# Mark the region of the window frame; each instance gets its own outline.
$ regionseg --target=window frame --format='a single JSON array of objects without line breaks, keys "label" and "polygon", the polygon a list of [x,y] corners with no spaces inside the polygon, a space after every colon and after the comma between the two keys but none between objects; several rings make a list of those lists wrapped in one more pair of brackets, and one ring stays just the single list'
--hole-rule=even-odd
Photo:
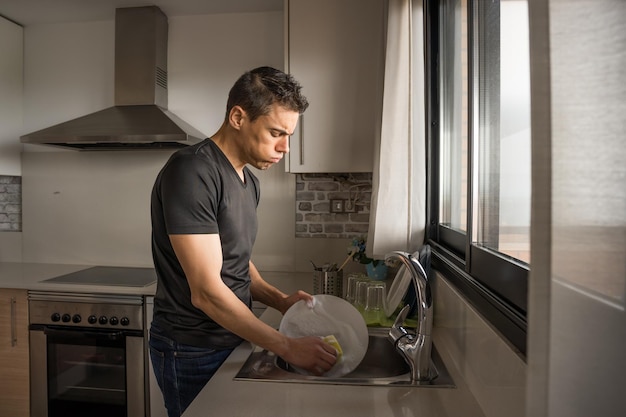
[{"label": "window frame", "polygon": [[476,134],[475,123],[479,123],[479,117],[475,117],[478,100],[475,100],[477,32],[475,28],[475,0],[467,0],[468,14],[468,38],[469,104],[468,116],[469,128],[468,136],[469,144],[467,206],[467,232],[458,231],[440,223],[439,215],[440,161],[439,157],[440,145],[439,131],[440,125],[439,71],[440,67],[439,40],[439,2],[425,2],[426,51],[427,149],[427,196],[428,200],[426,238],[433,250],[432,265],[456,287],[478,311],[489,322],[525,357],[527,338],[527,301],[529,266],[506,255],[472,243],[474,178],[474,143]]}]

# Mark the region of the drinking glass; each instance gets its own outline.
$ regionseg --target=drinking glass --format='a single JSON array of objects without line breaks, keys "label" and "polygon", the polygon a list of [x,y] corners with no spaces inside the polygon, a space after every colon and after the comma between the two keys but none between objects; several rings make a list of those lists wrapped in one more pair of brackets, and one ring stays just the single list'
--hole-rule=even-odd
[{"label": "drinking glass", "polygon": [[367,291],[369,287],[371,281],[368,279],[364,279],[356,281],[356,287],[355,300],[354,304],[357,309],[363,314],[367,303]]},{"label": "drinking glass", "polygon": [[350,274],[347,279],[346,297],[344,298],[353,305],[356,305],[357,291],[357,282],[364,281],[368,280],[367,276],[363,274],[357,273],[355,274]]},{"label": "drinking glass", "polygon": [[384,282],[376,281],[371,281],[367,287],[366,294],[366,302],[363,313],[367,326],[378,326],[383,325],[384,321],[386,318],[385,312],[386,294],[386,287]]}]

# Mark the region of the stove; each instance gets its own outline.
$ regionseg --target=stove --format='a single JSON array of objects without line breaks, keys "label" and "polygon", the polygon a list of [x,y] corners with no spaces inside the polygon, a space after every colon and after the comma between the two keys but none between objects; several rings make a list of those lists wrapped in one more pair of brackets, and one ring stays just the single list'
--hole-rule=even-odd
[{"label": "stove", "polygon": [[[147,331],[146,296],[139,294],[109,294],[93,291],[79,293],[66,291],[31,291],[29,293],[29,320],[31,375],[31,416],[36,417],[120,416],[145,417],[147,409],[148,393],[146,344]],[[111,286],[144,287],[157,281],[153,268],[138,268],[97,266],[43,281],[47,283]]]},{"label": "stove", "polygon": [[95,285],[125,286],[130,287],[144,287],[153,284],[156,280],[156,274],[153,268],[119,267],[101,266],[98,266],[41,281],[47,283]]},{"label": "stove", "polygon": [[142,296],[132,295],[114,295],[48,292],[29,291],[29,322],[31,326],[61,326],[75,330],[90,328],[101,330],[130,330],[137,331],[142,334],[146,324],[144,318],[144,300]]}]

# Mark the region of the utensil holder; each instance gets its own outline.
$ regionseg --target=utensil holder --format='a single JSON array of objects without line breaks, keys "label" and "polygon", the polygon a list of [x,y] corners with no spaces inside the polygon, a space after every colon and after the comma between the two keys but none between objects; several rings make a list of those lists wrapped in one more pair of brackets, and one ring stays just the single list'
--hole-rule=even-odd
[{"label": "utensil holder", "polygon": [[329,272],[316,270],[313,275],[313,294],[324,294],[333,295],[339,297],[343,297],[343,270]]}]

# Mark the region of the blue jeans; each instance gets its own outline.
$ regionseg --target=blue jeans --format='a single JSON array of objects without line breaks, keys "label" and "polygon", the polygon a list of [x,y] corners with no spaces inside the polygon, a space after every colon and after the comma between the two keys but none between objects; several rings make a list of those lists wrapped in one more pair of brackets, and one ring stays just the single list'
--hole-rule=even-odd
[{"label": "blue jeans", "polygon": [[167,337],[159,327],[151,326],[149,345],[151,359],[157,381],[163,395],[165,405],[169,417],[179,417],[186,409],[233,350],[234,349],[216,350],[185,345],[176,342]]}]

